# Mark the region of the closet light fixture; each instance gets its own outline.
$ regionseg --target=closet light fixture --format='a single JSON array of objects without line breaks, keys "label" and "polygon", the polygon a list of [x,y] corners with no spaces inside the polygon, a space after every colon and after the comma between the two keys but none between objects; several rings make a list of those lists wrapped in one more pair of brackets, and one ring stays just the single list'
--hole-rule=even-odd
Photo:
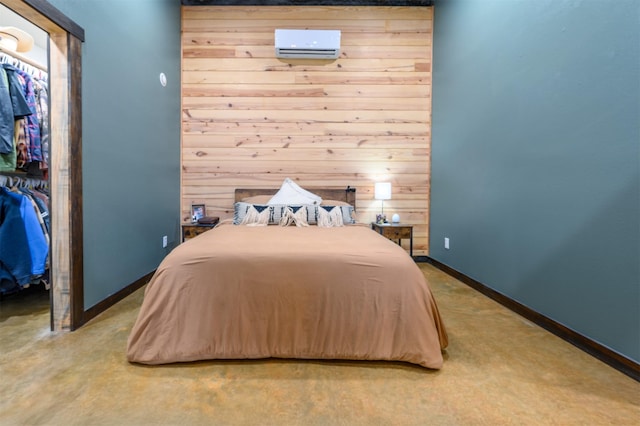
[{"label": "closet light fixture", "polygon": [[15,27],[0,27],[0,46],[12,51],[19,52],[28,52],[33,48],[34,40],[32,36],[26,32]]}]

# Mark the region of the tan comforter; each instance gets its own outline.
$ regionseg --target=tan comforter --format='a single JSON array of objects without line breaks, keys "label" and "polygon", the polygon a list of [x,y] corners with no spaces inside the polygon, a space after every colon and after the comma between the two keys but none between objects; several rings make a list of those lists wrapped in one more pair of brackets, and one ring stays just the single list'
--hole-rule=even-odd
[{"label": "tan comforter", "polygon": [[223,224],[179,246],[164,259],[146,289],[143,304],[128,340],[127,357],[130,362],[157,364],[212,359],[296,358],[313,359],[399,360],[438,370],[443,364],[441,349],[447,346],[447,336],[434,299],[421,271],[402,248],[364,226],[348,226],[337,228],[265,226],[252,227]]}]

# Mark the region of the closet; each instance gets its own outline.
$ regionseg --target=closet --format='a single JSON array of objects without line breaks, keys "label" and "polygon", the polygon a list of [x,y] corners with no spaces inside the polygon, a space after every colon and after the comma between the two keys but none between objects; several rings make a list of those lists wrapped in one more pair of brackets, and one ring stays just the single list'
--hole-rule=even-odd
[{"label": "closet", "polygon": [[51,207],[50,211],[51,241],[49,258],[50,276],[50,305],[51,331],[74,330],[87,321],[83,301],[83,230],[82,177],[82,115],[81,111],[82,63],[82,45],[85,30],[46,0],[0,0],[0,25],[7,25],[2,21],[6,15],[6,10],[19,17],[36,29],[41,29],[49,37],[45,56],[36,62],[48,65],[50,146],[48,179]]},{"label": "closet", "polygon": [[49,151],[50,143],[49,120],[49,92],[47,66],[47,51],[48,37],[46,33],[3,6],[0,6],[0,308],[4,308],[3,315],[9,315],[18,308],[19,312],[28,313],[30,304],[36,310],[47,309],[48,305],[50,284],[50,258],[51,234],[49,176]]}]

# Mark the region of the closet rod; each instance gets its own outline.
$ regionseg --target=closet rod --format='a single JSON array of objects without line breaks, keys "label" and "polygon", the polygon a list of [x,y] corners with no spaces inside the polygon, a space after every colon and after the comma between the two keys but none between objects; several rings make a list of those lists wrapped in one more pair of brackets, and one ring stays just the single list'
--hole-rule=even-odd
[{"label": "closet rod", "polygon": [[7,174],[0,174],[0,186],[17,186],[35,188],[45,188],[49,185],[47,180],[35,178],[31,178],[13,175]]},{"label": "closet rod", "polygon": [[25,56],[18,53],[4,48],[0,46],[0,52],[23,62],[27,64],[37,68],[45,72],[48,72],[47,67],[44,66],[33,60],[28,58]]}]

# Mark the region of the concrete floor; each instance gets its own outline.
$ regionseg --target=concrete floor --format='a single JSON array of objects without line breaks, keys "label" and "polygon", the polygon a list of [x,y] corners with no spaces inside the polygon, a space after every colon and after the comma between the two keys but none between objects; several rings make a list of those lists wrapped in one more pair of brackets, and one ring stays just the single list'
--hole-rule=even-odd
[{"label": "concrete floor", "polygon": [[126,340],[142,300],[142,291],[136,292],[74,333],[51,334],[48,330],[49,315],[46,295],[36,293],[0,300],[0,425],[401,425],[640,425],[640,384],[513,313],[429,265],[420,264],[434,291],[451,340],[443,370],[433,371],[402,363],[370,362],[326,362],[283,360],[246,361],[216,361],[151,367],[128,364],[125,358]]}]

